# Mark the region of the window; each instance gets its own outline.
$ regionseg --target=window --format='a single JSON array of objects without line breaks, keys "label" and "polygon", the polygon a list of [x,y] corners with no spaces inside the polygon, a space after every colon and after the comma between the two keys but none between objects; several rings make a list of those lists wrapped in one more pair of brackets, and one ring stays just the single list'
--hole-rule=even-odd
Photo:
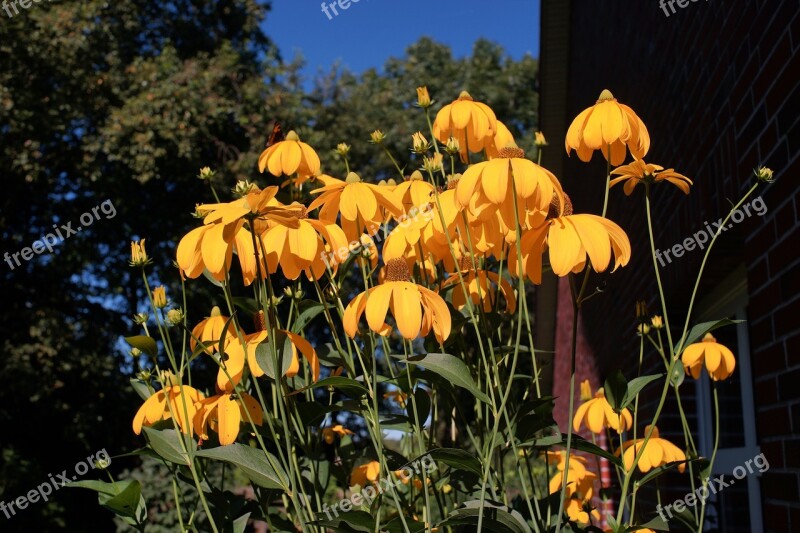
[{"label": "window", "polygon": [[[758,470],[737,481],[732,475],[733,470],[758,455],[760,451],[757,441],[747,318],[747,295],[746,270],[742,265],[714,290],[710,296],[700,303],[694,322],[703,322],[725,317],[745,321],[734,326],[721,328],[712,332],[718,341],[731,349],[736,357],[737,365],[733,376],[728,380],[716,383],[719,401],[720,421],[719,447],[713,469],[712,477],[725,476],[725,481],[732,484],[715,495],[711,495],[708,501],[705,531],[721,531],[733,533],[761,533],[763,529],[759,476]],[[714,444],[714,408],[711,382],[707,378],[699,380],[697,390],[697,409],[699,433],[699,453],[710,458]]]}]

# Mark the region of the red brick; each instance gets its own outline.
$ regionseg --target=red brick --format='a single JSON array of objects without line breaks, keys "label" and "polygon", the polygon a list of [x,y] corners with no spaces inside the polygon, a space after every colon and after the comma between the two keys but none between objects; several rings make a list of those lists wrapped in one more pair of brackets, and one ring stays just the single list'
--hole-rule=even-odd
[{"label": "red brick", "polygon": [[762,478],[762,485],[765,498],[776,500],[781,500],[794,503],[800,498],[800,493],[798,490],[798,475],[793,473],[780,473],[773,470],[766,471]]},{"label": "red brick", "polygon": [[766,285],[769,280],[768,273],[768,268],[766,259],[761,259],[756,262],[755,259],[748,254],[748,257],[750,265],[748,268],[748,287],[762,287]]},{"label": "red brick", "polygon": [[762,407],[773,406],[778,400],[777,380],[773,377],[769,377],[761,380],[756,380],[755,391],[755,400],[756,404]]},{"label": "red brick", "polygon": [[[769,254],[769,261],[770,277],[776,277],[790,266],[790,264],[797,262],[799,256],[796,246],[797,239],[800,238],[800,232],[796,227],[789,229],[789,236],[784,238]],[[779,236],[783,234],[779,230]]]},{"label": "red brick", "polygon": [[[779,505],[769,502],[764,507],[764,513],[763,511],[765,529],[767,533],[786,533],[792,531],[791,529],[788,508],[784,505]],[[762,479],[762,490],[766,486],[766,482]]]},{"label": "red brick", "polygon": [[[790,468],[800,469],[800,439],[791,439],[784,442],[786,465]],[[767,456],[767,457],[769,461],[769,456]]]},{"label": "red brick", "polygon": [[779,399],[782,401],[788,401],[800,399],[800,387],[798,387],[798,383],[800,383],[800,368],[787,372],[783,372],[778,377],[778,387]]},{"label": "red brick", "polygon": [[760,410],[757,418],[758,432],[764,437],[769,437],[788,436],[791,431],[789,422],[790,418],[790,412],[786,405],[779,406],[764,410]]},{"label": "red brick", "polygon": [[[800,326],[797,319],[800,315],[800,298],[795,294],[795,299],[788,304],[780,308],[775,314],[774,320],[775,334],[779,338],[799,330]],[[800,386],[796,388],[800,392]]]},{"label": "red brick", "polygon": [[782,343],[776,343],[768,347],[760,347],[754,350],[753,362],[752,360],[754,376],[759,377],[776,373],[786,369],[786,362],[784,354],[784,349]]},{"label": "red brick", "polygon": [[769,442],[763,442],[760,444],[760,448],[770,466],[770,468],[783,469],[786,463],[785,459],[783,442],[779,440],[775,441]]},{"label": "red brick", "polygon": [[751,287],[750,311],[754,316],[765,316],[771,314],[776,306],[781,303],[780,281],[776,279],[772,279],[766,286],[760,287]]}]

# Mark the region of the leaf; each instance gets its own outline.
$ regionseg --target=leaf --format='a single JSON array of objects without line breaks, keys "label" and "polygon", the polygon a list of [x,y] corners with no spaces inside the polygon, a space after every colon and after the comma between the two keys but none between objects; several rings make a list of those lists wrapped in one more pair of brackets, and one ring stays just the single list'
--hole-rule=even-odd
[{"label": "leaf", "polygon": [[621,411],[628,385],[627,381],[620,370],[617,370],[607,377],[604,386],[604,390],[606,399],[616,413]]},{"label": "leaf", "polygon": [[490,531],[498,533],[532,533],[530,528],[520,513],[503,506],[489,502],[482,502],[478,500],[465,502],[463,507],[452,512],[445,521],[439,523],[438,527],[459,525],[477,526],[481,507],[483,507],[483,518],[482,527],[484,531]]},{"label": "leaf", "polygon": [[244,533],[250,517],[251,513],[249,512],[238,518],[232,523],[233,533]]},{"label": "leaf", "polygon": [[222,328],[218,342],[218,347],[216,351],[220,354],[225,354],[225,346],[227,342],[228,338],[228,331],[230,327],[231,323],[234,319],[235,313],[229,317]]},{"label": "leaf", "polygon": [[[141,494],[141,484],[136,480],[125,480],[131,482],[118,493],[105,501],[101,494],[99,497],[100,504],[120,516],[137,519],[137,510],[142,499]],[[122,485],[121,481],[118,485]]]},{"label": "leaf", "polygon": [[271,465],[264,451],[241,444],[235,443],[231,445],[197,451],[196,456],[217,460],[229,463],[239,467],[253,483],[264,488],[289,490],[289,481],[274,457]]},{"label": "leaf", "polygon": [[193,438],[184,438],[184,435],[173,429],[166,429],[160,430],[149,427],[143,427],[143,430],[150,445],[159,456],[168,461],[174,463],[189,466],[189,458],[180,443],[180,438],[184,440],[192,451],[196,448]]},{"label": "leaf", "polygon": [[359,398],[368,394],[369,390],[361,383],[349,377],[337,376],[333,376],[321,380],[312,385],[311,388],[326,387],[332,387],[344,393],[353,398]]},{"label": "leaf", "polygon": [[453,355],[441,353],[430,353],[426,355],[413,357],[401,362],[420,366],[442,377],[454,385],[465,388],[483,402],[491,405],[491,401],[488,396],[479,390],[472,377],[466,364],[461,360]]},{"label": "leaf", "polygon": [[[256,359],[259,365],[264,371],[266,375],[276,381],[285,376],[291,364],[293,355],[293,346],[291,340],[287,334],[276,329],[274,337],[270,337],[256,346]],[[277,361],[280,368],[280,373],[275,371],[275,367],[273,353],[277,354]]]},{"label": "leaf", "polygon": [[633,403],[636,397],[644,387],[651,383],[660,379],[666,375],[664,374],[659,374],[657,375],[649,375],[636,378],[630,381],[627,386],[627,390],[622,404],[620,410]]},{"label": "leaf", "polygon": [[324,311],[326,306],[319,302],[311,300],[303,300],[298,304],[298,308],[301,310],[299,315],[292,325],[291,331],[294,333],[299,333],[315,318]]},{"label": "leaf", "polygon": [[143,335],[139,335],[137,336],[125,337],[125,341],[131,346],[152,357],[156,357],[158,352],[156,341],[151,337]]},{"label": "leaf", "polygon": [[[431,401],[429,393],[425,390],[419,387],[414,393],[414,402],[408,401],[406,405],[406,412],[410,420],[418,425],[419,427],[423,427],[430,414],[431,406]],[[416,404],[416,411],[415,413],[414,404]]]},{"label": "leaf", "polygon": [[[592,454],[597,456],[606,458],[614,464],[623,468],[623,464],[620,458],[613,454],[576,435],[573,434],[572,438],[571,447],[572,450],[577,450]],[[566,448],[567,435],[562,433],[562,440],[556,444]]]},{"label": "leaf", "polygon": [[144,500],[141,495],[141,485],[139,481],[129,479],[111,483],[95,480],[86,480],[73,482],[64,486],[71,488],[84,488],[98,493],[98,501],[101,506],[105,507],[124,519],[128,523],[135,525],[143,523],[146,517],[146,508]]},{"label": "leaf", "polygon": [[232,301],[235,307],[237,307],[246,313],[247,315],[252,317],[256,315],[260,309],[255,299],[247,297],[233,297]]},{"label": "leaf", "polygon": [[453,469],[467,471],[475,474],[481,476],[483,472],[480,460],[472,454],[463,449],[451,448],[437,448],[431,450],[426,454],[417,458],[409,463],[410,464],[421,460],[423,465],[428,461],[423,461],[427,456],[435,461],[439,461],[449,466]]},{"label": "leaf", "polygon": [[659,516],[656,516],[651,520],[647,523],[629,527],[624,531],[631,532],[638,531],[642,529],[649,529],[657,531],[670,531],[668,524],[664,519]]},{"label": "leaf", "polygon": [[381,531],[385,531],[389,533],[423,533],[426,529],[424,523],[418,522],[409,517],[405,517],[405,527],[400,517],[396,517],[381,527]]},{"label": "leaf", "polygon": [[647,483],[682,464],[688,464],[695,461],[697,461],[700,459],[689,459],[691,460],[677,461],[671,462],[650,470],[647,474],[642,477],[637,483],[641,486]]},{"label": "leaf", "polygon": [[147,400],[153,393],[146,383],[142,380],[134,378],[130,378],[130,383],[133,389],[142,400]]},{"label": "leaf", "polygon": [[743,320],[732,320],[725,318],[720,320],[705,322],[693,326],[684,340],[683,336],[676,346],[676,353],[680,353],[688,346],[698,341],[707,333],[719,328],[726,326],[738,324],[744,322]]}]

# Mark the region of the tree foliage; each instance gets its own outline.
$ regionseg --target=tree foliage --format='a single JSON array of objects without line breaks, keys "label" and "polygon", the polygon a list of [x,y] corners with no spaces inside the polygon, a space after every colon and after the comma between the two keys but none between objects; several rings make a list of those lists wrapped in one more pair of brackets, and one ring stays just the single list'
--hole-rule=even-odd
[{"label": "tree foliage", "polygon": [[[305,91],[299,62],[285,63],[267,36],[269,6],[256,0],[91,1],[39,4],[0,25],[0,164],[4,192],[0,200],[0,229],[4,253],[15,254],[63,223],[77,226],[80,215],[110,199],[116,215],[103,218],[28,262],[4,264],[0,278],[3,288],[0,391],[0,499],[10,501],[101,448],[116,456],[140,445],[131,433],[130,422],[138,401],[127,382],[135,367],[119,339],[135,329],[130,317],[142,309],[143,296],[126,265],[129,240],[147,237],[148,251],[158,260],[149,281],[167,283],[178,278],[171,264],[177,240],[191,224],[195,199],[210,196],[196,176],[201,166],[215,168],[219,190],[230,189],[238,179],[269,181],[258,176],[254,165],[274,119],[294,128],[321,153],[326,172],[342,177],[344,166],[330,151],[346,137],[365,140],[352,148],[352,162],[367,179],[378,179],[386,157],[366,141],[373,129],[384,128],[392,151],[408,163],[411,133],[423,128],[398,110],[414,101],[414,87],[427,84],[441,106],[467,88],[476,99],[490,101],[501,120],[512,115],[518,120],[508,126],[530,148],[537,107],[535,59],[510,60],[497,45],[479,40],[470,57],[455,59],[448,47],[425,38],[410,46],[405,56],[388,60],[381,71],[373,69],[358,75],[334,68]],[[110,527],[111,515],[98,509],[86,493],[66,490],[3,523],[3,531],[56,530],[95,531]],[[216,303],[203,288],[189,287],[189,299],[209,309]],[[132,465],[119,458],[117,469]]]}]

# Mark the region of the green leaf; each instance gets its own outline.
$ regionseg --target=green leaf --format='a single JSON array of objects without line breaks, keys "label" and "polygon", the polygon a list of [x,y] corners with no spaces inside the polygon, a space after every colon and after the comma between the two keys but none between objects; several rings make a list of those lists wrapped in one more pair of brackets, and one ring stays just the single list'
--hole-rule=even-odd
[{"label": "green leaf", "polygon": [[[255,353],[258,364],[264,371],[266,375],[276,381],[285,376],[291,364],[293,355],[293,346],[290,338],[284,331],[276,330],[274,337],[270,337],[257,345]],[[276,372],[273,356],[273,349],[277,355],[278,364],[280,368],[280,373]]]},{"label": "green leaf", "polygon": [[97,480],[86,480],[73,482],[67,485],[68,488],[83,488],[97,492],[99,504],[124,519],[127,523],[135,525],[143,523],[146,517],[146,506],[141,494],[141,485],[139,481],[128,479],[113,483],[109,483]]},{"label": "green leaf", "polygon": [[[415,423],[420,427],[422,427],[430,415],[431,405],[431,401],[429,393],[425,390],[419,387],[414,393],[414,402],[409,400],[406,405],[406,412],[410,420]],[[416,402],[416,413],[414,408]]]},{"label": "green leaf", "polygon": [[482,502],[478,500],[473,500],[464,503],[463,507],[452,512],[445,521],[439,523],[438,527],[460,525],[477,526],[481,507],[483,507],[483,519],[482,526],[484,531],[490,531],[498,533],[531,533],[531,529],[519,512],[500,505],[489,502]]},{"label": "green leaf", "polygon": [[[136,519],[138,515],[137,511],[142,500],[141,493],[141,486],[138,480],[125,480],[131,482],[117,494],[105,501],[101,494],[99,497],[101,505],[107,508],[116,514],[120,516]],[[118,483],[120,486],[123,482]]]},{"label": "green leaf", "polygon": [[633,403],[636,397],[644,387],[651,383],[660,379],[666,375],[664,374],[660,374],[656,375],[649,375],[636,378],[630,381],[627,386],[627,390],[622,404],[619,410],[621,410]]},{"label": "green leaf", "polygon": [[360,382],[348,377],[338,376],[333,376],[321,380],[312,385],[311,388],[328,387],[332,387],[344,393],[353,398],[359,398],[368,394],[369,390]]},{"label": "green leaf", "polygon": [[703,338],[705,334],[721,327],[738,324],[744,322],[743,320],[731,320],[726,318],[720,320],[705,322],[693,326],[685,339],[683,338],[677,343],[676,348],[677,353],[681,352],[688,346]]},{"label": "green leaf", "polygon": [[251,514],[252,513],[248,512],[235,520],[232,525],[233,529],[233,533],[244,533],[249,519]]},{"label": "green leaf", "polygon": [[449,466],[453,469],[467,471],[475,474],[481,476],[483,472],[480,460],[472,454],[463,449],[449,448],[436,448],[410,462],[409,464],[422,460],[428,456],[435,461],[441,462]]},{"label": "green leaf", "polygon": [[144,427],[143,430],[147,439],[149,444],[158,455],[169,462],[188,466],[190,462],[189,458],[180,443],[180,439],[184,439],[190,451],[193,451],[196,447],[194,440],[173,429],[166,429],[160,430],[149,427]]},{"label": "green leaf", "polygon": [[[571,445],[571,449],[589,453],[600,457],[604,457],[617,466],[623,467],[623,464],[620,458],[613,454],[599,447],[577,435],[573,434]],[[567,442],[567,435],[562,433],[562,440],[556,444],[566,448]]]},{"label": "green leaf", "polygon": [[673,368],[670,374],[670,381],[673,386],[678,387],[684,382],[686,374],[685,370],[682,364],[676,364]]},{"label": "green leaf", "polygon": [[125,337],[125,341],[131,346],[152,357],[156,357],[158,351],[156,341],[151,337],[143,335],[139,335],[137,336]]},{"label": "green leaf", "polygon": [[430,354],[410,358],[402,362],[420,366],[442,377],[454,385],[467,389],[470,392],[478,399],[488,404],[492,404],[488,396],[479,390],[472,377],[466,364],[461,360],[453,355],[441,353],[428,353]]},{"label": "green leaf", "polygon": [[311,300],[303,300],[297,305],[300,310],[299,315],[292,325],[291,331],[294,333],[299,333],[314,319],[325,310],[325,305],[319,302]]},{"label": "green leaf", "polygon": [[219,340],[218,341],[218,347],[216,351],[220,354],[225,354],[225,346],[227,342],[228,336],[228,331],[232,322],[234,319],[235,314],[228,318],[223,327],[221,331]]},{"label": "green leaf", "polygon": [[275,466],[274,468],[263,451],[241,444],[235,443],[230,445],[198,451],[196,456],[217,460],[229,463],[239,467],[253,483],[264,488],[289,490],[289,480],[274,457],[272,462]]},{"label": "green leaf", "polygon": [[255,299],[247,297],[233,297],[232,301],[235,307],[237,307],[249,315],[247,316],[253,317],[257,314],[260,309]]},{"label": "green leaf", "polygon": [[632,526],[626,529],[626,532],[631,532],[638,531],[642,529],[651,529],[657,531],[670,531],[668,524],[664,519],[659,516],[656,516],[651,520],[647,523],[634,526]]},{"label": "green leaf", "polygon": [[672,469],[677,467],[682,464],[687,464],[694,461],[698,461],[698,459],[690,459],[692,460],[677,461],[671,462],[650,470],[647,474],[642,477],[638,482],[639,485],[642,486]]},{"label": "green leaf", "polygon": [[133,389],[142,400],[147,400],[152,394],[152,390],[148,387],[147,383],[142,380],[134,378],[130,378],[130,383]]},{"label": "green leaf", "polygon": [[604,386],[605,397],[608,402],[616,413],[620,412],[622,408],[628,387],[627,381],[620,370],[617,370],[607,377]]}]

